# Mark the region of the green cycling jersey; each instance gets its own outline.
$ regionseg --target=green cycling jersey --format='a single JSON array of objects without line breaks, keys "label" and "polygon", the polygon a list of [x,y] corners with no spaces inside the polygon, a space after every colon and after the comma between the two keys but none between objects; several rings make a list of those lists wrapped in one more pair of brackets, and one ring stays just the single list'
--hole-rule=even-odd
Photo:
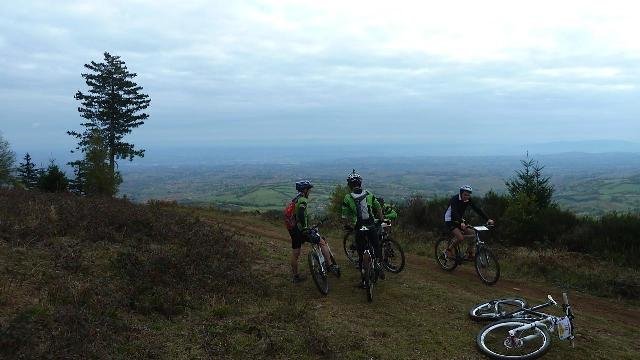
[{"label": "green cycling jersey", "polygon": [[342,205],[342,218],[350,221],[353,226],[358,222],[358,213],[356,199],[360,199],[362,197],[366,197],[361,201],[366,201],[367,212],[366,216],[373,221],[375,218],[374,214],[378,214],[380,212],[381,208],[380,204],[374,195],[365,190],[361,190],[361,193],[349,193],[345,195]]},{"label": "green cycling jersey", "polygon": [[398,215],[396,211],[391,205],[387,204],[386,203],[383,207],[383,214],[385,219],[389,220],[393,220],[397,219]]},{"label": "green cycling jersey", "polygon": [[296,201],[295,210],[297,224],[296,224],[299,230],[304,231],[308,229],[309,223],[309,218],[307,210],[308,198],[301,195]]}]

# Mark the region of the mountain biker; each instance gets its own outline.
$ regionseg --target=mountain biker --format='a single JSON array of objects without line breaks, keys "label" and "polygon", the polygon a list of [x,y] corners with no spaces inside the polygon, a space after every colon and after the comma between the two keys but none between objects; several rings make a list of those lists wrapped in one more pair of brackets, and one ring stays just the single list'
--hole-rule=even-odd
[{"label": "mountain biker", "polygon": [[[446,253],[448,257],[454,257],[452,249],[458,244],[464,241],[464,236],[474,234],[473,230],[466,225],[463,218],[465,212],[468,206],[469,206],[490,225],[494,224],[494,220],[490,219],[483,210],[476,206],[471,199],[472,189],[471,185],[464,185],[459,188],[459,194],[452,197],[449,202],[449,205],[444,215],[444,221],[449,231],[454,235],[455,239],[446,249]],[[470,241],[467,248],[467,257],[472,260],[473,257],[473,245]]]},{"label": "mountain biker", "polygon": [[[295,209],[296,225],[289,232],[292,242],[292,252],[290,262],[292,273],[292,282],[297,283],[302,281],[306,278],[298,273],[298,261],[301,250],[301,245],[306,241],[313,243],[319,243],[324,256],[327,262],[331,262],[330,252],[327,247],[325,240],[320,237],[309,229],[309,218],[307,210],[308,199],[310,191],[313,186],[311,182],[307,180],[302,180],[295,183],[298,194],[293,200],[295,203]],[[337,273],[338,269],[336,263],[332,263],[327,267],[332,273]]]},{"label": "mountain biker", "polygon": [[385,203],[384,198],[380,197],[376,198],[380,204],[381,205],[384,218],[384,220],[389,220],[393,221],[393,220],[397,219],[398,215],[394,208],[389,204]]},{"label": "mountain biker", "polygon": [[[347,176],[347,182],[350,192],[344,196],[342,207],[342,218],[345,223],[345,229],[351,231],[356,229],[356,245],[359,257],[359,262],[358,266],[362,275],[362,261],[367,238],[374,249],[376,261],[375,262],[379,272],[380,278],[384,280],[384,274],[382,268],[377,260],[381,258],[381,251],[378,231],[376,227],[382,221],[374,219],[383,219],[382,207],[373,194],[366,190],[362,190],[362,177],[354,170]],[[369,230],[363,231],[358,230],[363,226],[367,226]],[[364,278],[362,278],[359,286],[364,286]]]}]

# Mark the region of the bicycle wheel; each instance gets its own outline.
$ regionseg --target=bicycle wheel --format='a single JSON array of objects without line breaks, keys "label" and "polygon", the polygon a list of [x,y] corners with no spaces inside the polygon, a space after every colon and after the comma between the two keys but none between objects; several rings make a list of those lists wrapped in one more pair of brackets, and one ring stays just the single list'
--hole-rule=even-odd
[{"label": "bicycle wheel", "polygon": [[[470,309],[469,314],[470,318],[476,321],[497,320],[504,318],[505,314],[524,308],[529,306],[524,299],[518,298],[504,298],[502,299],[496,299],[485,302],[476,305]],[[511,316],[512,317],[520,318],[525,316],[525,313],[520,313],[521,317],[517,313]]]},{"label": "bicycle wheel", "polygon": [[386,238],[382,245],[382,255],[383,259],[382,264],[385,269],[390,272],[395,274],[400,273],[403,269],[405,265],[405,258],[403,250],[399,243],[394,240],[390,238]]},{"label": "bicycle wheel", "polygon": [[[356,248],[355,247],[355,240],[351,235],[354,233],[346,233],[343,239],[343,246],[345,254],[347,258],[352,264],[357,266],[358,264],[358,253]],[[352,250],[352,246],[353,244],[353,248]]]},{"label": "bicycle wheel", "polygon": [[550,344],[550,336],[548,331],[544,325],[524,331],[518,333],[514,339],[509,338],[508,331],[531,323],[531,320],[515,319],[503,320],[490,324],[483,328],[477,336],[476,341],[478,347],[481,352],[494,359],[535,359],[545,354]]},{"label": "bicycle wheel", "polygon": [[488,285],[493,285],[498,281],[500,274],[500,269],[499,264],[496,257],[489,249],[484,247],[480,247],[476,253],[475,260],[475,265],[476,271],[479,276],[484,283]]},{"label": "bicycle wheel", "polygon": [[315,284],[319,291],[324,295],[328,294],[329,288],[327,275],[323,271],[318,255],[314,251],[310,251],[308,255],[308,259],[310,271]]},{"label": "bicycle wheel", "polygon": [[[445,251],[449,245],[452,239],[445,239],[443,238],[438,241],[435,246],[435,256],[436,260],[442,269],[448,271],[452,271],[457,267],[458,263],[455,257],[453,258],[446,255]],[[456,246],[453,250],[457,258],[458,250]]]}]

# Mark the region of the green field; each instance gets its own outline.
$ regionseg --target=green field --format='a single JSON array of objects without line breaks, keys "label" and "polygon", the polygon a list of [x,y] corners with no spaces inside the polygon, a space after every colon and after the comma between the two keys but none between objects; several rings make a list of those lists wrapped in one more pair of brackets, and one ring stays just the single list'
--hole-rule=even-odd
[{"label": "green field", "polygon": [[[152,199],[174,200],[180,203],[193,203],[214,205],[223,208],[245,210],[270,210],[281,209],[295,195],[294,182],[303,178],[311,179],[315,183],[311,205],[321,211],[327,204],[327,199],[337,184],[344,185],[345,174],[354,164],[337,161],[333,163],[321,163],[292,165],[264,164],[226,166],[130,168],[123,172],[124,181],[119,192],[136,201],[142,202]],[[415,194],[421,194],[427,198],[455,193],[460,184],[471,183],[479,196],[490,190],[505,192],[505,180],[513,176],[519,165],[518,159],[468,157],[460,159],[438,158],[423,160],[389,160],[384,163],[373,162],[360,164],[360,170],[365,178],[365,187],[378,195],[397,202],[403,202]],[[563,207],[578,213],[598,216],[611,211],[640,211],[640,167],[634,165],[636,160],[623,158],[618,163],[615,157],[604,162],[591,163],[581,158],[572,159],[569,155],[567,159],[561,157],[544,170],[544,174],[551,177],[551,182],[555,189],[554,199]]]}]

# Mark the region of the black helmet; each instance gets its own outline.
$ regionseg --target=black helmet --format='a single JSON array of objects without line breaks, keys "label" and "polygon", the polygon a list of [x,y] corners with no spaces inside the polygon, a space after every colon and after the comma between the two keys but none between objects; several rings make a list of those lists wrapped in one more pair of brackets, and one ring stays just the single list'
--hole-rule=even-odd
[{"label": "black helmet", "polygon": [[362,178],[353,168],[352,173],[349,174],[347,178],[347,183],[352,186],[361,186],[362,180]]},{"label": "black helmet", "polygon": [[300,192],[302,192],[308,189],[309,189],[313,188],[313,184],[309,181],[307,180],[303,180],[296,182],[295,186],[297,191]]}]

